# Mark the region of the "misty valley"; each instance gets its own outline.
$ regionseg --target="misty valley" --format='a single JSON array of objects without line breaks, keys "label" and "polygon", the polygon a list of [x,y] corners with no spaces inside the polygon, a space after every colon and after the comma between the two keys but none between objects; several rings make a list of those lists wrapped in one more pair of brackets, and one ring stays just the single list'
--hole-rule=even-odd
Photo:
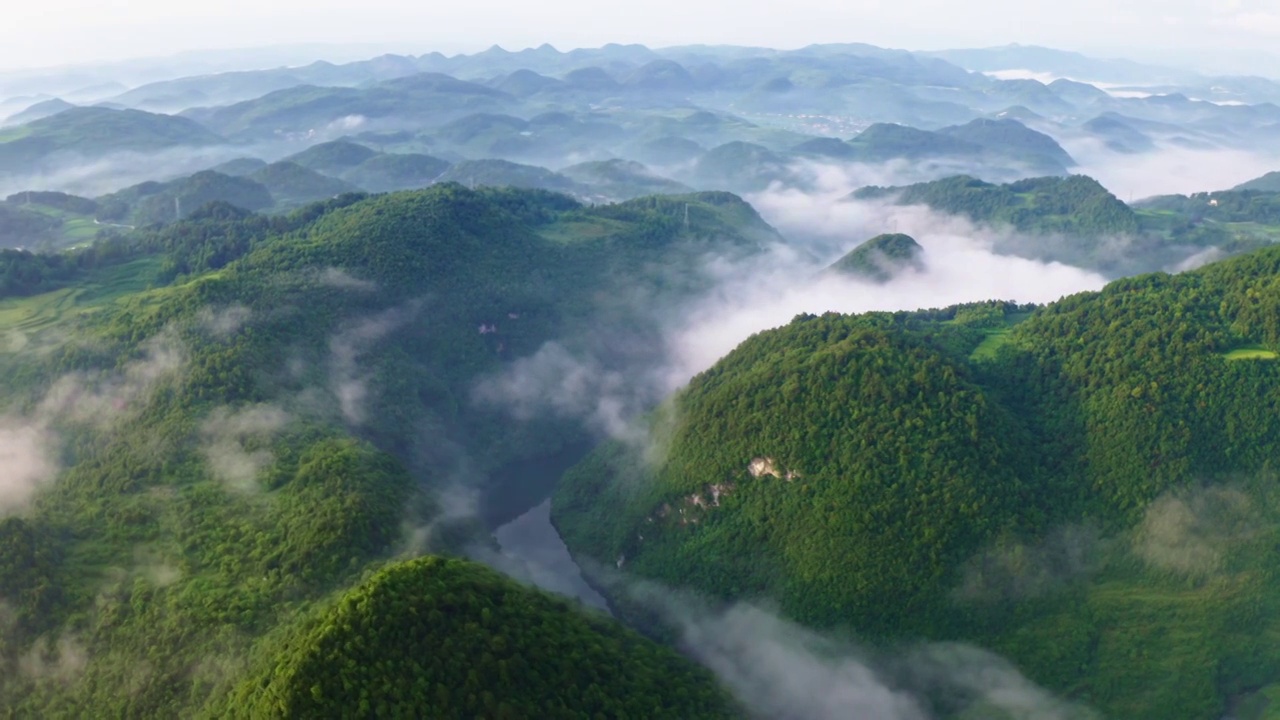
[{"label": "misty valley", "polygon": [[0,718],[753,718],[1274,720],[1280,717],[1280,105],[1280,81],[1194,72],[1028,46],[921,52],[849,43],[785,50],[719,45],[432,53],[207,73],[178,61],[0,72],[0,520]]}]

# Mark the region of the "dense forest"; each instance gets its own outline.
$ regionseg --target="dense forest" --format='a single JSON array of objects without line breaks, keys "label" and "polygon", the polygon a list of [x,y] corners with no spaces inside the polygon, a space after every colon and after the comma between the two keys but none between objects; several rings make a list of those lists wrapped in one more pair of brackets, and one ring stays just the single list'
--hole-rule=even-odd
[{"label": "dense forest", "polygon": [[575,553],[722,598],[775,598],[790,618],[882,638],[965,639],[1006,652],[1037,680],[1118,718],[1221,717],[1230,698],[1280,680],[1280,656],[1274,649],[1280,580],[1271,552],[1280,535],[1272,461],[1280,447],[1280,423],[1272,412],[1280,385],[1279,249],[1269,249],[1175,276],[1156,274],[1116,281],[1100,292],[1075,295],[1034,311],[984,304],[928,313],[801,316],[784,328],[755,335],[679,393],[652,420],[660,460],[649,463],[630,446],[608,443],[568,474],[557,492],[552,517]]},{"label": "dense forest", "polygon": [[[1176,69],[1032,46],[911,52],[851,42],[782,49],[723,45],[536,47],[354,59],[369,46],[268,46],[0,72],[0,433],[0,718],[715,718],[925,720],[1280,720],[1280,254],[1280,171],[1280,81],[1249,70],[1250,59],[1181,58]],[[56,55],[75,29],[90,13],[54,22],[62,36],[31,41]],[[153,12],[146,41],[182,42]],[[119,45],[130,19],[116,11],[109,40]],[[278,6],[240,6],[235,24]],[[477,28],[418,28],[462,37]],[[893,309],[845,316],[827,308]]]},{"label": "dense forest", "polygon": [[[237,688],[276,635],[314,617],[313,610],[398,552],[456,551],[483,538],[474,520],[437,519],[436,492],[461,480],[478,489],[524,478],[502,470],[558,453],[589,439],[579,425],[564,419],[516,419],[505,408],[472,401],[478,378],[548,342],[593,342],[597,317],[620,317],[639,338],[655,320],[610,304],[611,293],[630,288],[658,299],[695,291],[702,282],[690,263],[655,260],[750,251],[777,236],[740,198],[713,192],[593,208],[545,191],[472,190],[446,183],[424,191],[371,197],[351,194],[278,216],[255,215],[224,203],[203,207],[184,220],[58,255],[5,252],[1,276],[7,317],[19,318],[1,347],[4,452],[16,453],[19,471],[0,499],[20,514],[0,522],[0,570],[4,571],[0,702],[18,716],[184,717]],[[585,643],[582,658],[626,656],[636,696],[618,700],[591,689],[591,674],[560,653],[522,655],[532,688],[586,671],[580,695],[565,686],[564,708],[640,717],[656,702],[653,687],[691,687],[687,705],[670,705],[715,715],[720,700],[701,675],[602,621],[546,627],[547,639],[567,632],[561,646]],[[485,593],[514,598],[512,623],[532,614],[565,615],[480,577]],[[519,629],[493,630],[492,643],[515,642]]]},{"label": "dense forest", "polygon": [[[518,468],[568,455],[597,440],[572,419],[477,401],[476,383],[554,343],[599,349],[619,373],[654,361],[663,307],[708,289],[701,259],[755,254],[779,237],[745,201],[726,193],[696,193],[593,206],[544,190],[471,189],[449,182],[426,190],[373,196],[353,192],[270,216],[215,199],[173,222],[103,232],[95,243],[57,254],[0,251],[0,310],[10,322],[0,352],[1,448],[23,464],[1,498],[0,700],[14,716],[81,717],[87,709],[127,717],[327,715],[428,707],[441,716],[694,717],[736,714],[707,674],[660,645],[449,556],[488,540],[473,511],[459,519],[443,504],[459,482],[483,495],[486,521],[511,519],[555,479],[532,488]],[[914,312],[801,316],[784,328],[755,335],[651,414],[652,446],[607,442],[567,474],[556,490],[552,518],[577,557],[724,600],[764,600],[805,625],[879,644],[918,639],[971,641],[1010,657],[1035,681],[1115,717],[1219,717],[1231,699],[1280,681],[1272,620],[1280,581],[1267,551],[1280,541],[1280,515],[1270,462],[1280,435],[1273,413],[1280,334],[1280,250],[1266,250],[1178,275],[1137,276],[1042,307],[993,302]],[[866,242],[827,270],[881,282],[922,262],[918,243],[893,233]],[[63,212],[102,211],[102,201],[50,195],[31,199]],[[614,597],[625,618],[664,638],[671,636],[625,598]],[[207,174],[216,188],[253,188],[226,174]]]},{"label": "dense forest", "polygon": [[222,706],[210,708],[210,717],[291,718],[298,717],[581,718],[724,718],[738,716],[706,670],[602,616],[596,617],[538,591],[526,588],[488,568],[463,561],[426,557],[386,567],[277,641],[264,676],[248,678]]},{"label": "dense forest", "polygon": [[877,236],[859,245],[829,267],[829,271],[880,282],[887,282],[905,270],[912,268],[919,270],[924,267],[921,257],[923,249],[914,239],[907,235],[899,233],[892,233]]}]

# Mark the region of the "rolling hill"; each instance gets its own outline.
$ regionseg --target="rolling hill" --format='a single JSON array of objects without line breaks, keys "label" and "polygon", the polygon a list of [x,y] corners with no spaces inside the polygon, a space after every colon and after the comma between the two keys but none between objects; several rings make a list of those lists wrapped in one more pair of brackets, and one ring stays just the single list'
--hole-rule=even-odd
[{"label": "rolling hill", "polygon": [[657,175],[644,165],[633,161],[611,160],[583,163],[561,169],[560,174],[573,180],[601,196],[615,201],[631,199],[647,195],[664,194],[682,194],[690,192],[691,188],[673,180]]},{"label": "rolling hill", "polygon": [[48,117],[77,106],[59,98],[52,98],[34,104],[23,110],[4,119],[3,125],[19,125]]},{"label": "rolling hill", "polygon": [[5,129],[0,135],[0,172],[12,173],[27,172],[61,156],[69,156],[79,159],[90,159],[121,152],[146,153],[169,149],[209,146],[223,143],[223,139],[187,118],[156,114],[135,110],[119,110],[97,107],[75,107],[25,124]]},{"label": "rolling hill", "polygon": [[249,174],[246,178],[265,187],[280,208],[292,208],[312,202],[334,197],[346,193],[359,191],[354,185],[320,173],[293,162],[285,160],[270,164]]},{"label": "rolling hill", "polygon": [[1032,174],[1066,175],[1068,169],[1076,164],[1069,154],[1051,137],[1028,127],[1014,119],[994,119],[980,118],[963,125],[942,128],[939,133],[955,139],[975,144],[1003,157],[1017,160],[1026,164]]},{"label": "rolling hill", "polygon": [[1272,172],[1241,184],[1233,188],[1233,190],[1255,190],[1271,192],[1280,192],[1280,172]]},{"label": "rolling hill", "polygon": [[982,154],[982,145],[942,133],[937,133],[896,124],[876,123],[848,142],[855,150],[851,157],[865,162],[881,162],[898,158],[913,160],[935,157],[956,157],[975,158]]},{"label": "rolling hill", "polygon": [[[66,255],[0,252],[0,367],[10,381],[0,389],[8,414],[0,436],[22,464],[0,500],[0,552],[6,627],[0,638],[0,703],[18,715],[190,716],[229,707],[243,713],[285,713],[318,701],[305,674],[355,681],[351,695],[399,700],[380,690],[383,682],[423,676],[411,664],[425,642],[445,673],[427,689],[434,707],[472,709],[507,700],[514,708],[544,702],[646,715],[663,706],[680,716],[723,715],[723,699],[701,671],[638,637],[471,566],[446,560],[387,565],[400,552],[455,552],[483,535],[475,523],[442,516],[438,494],[464,475],[497,519],[523,513],[519,498],[549,491],[517,469],[585,443],[587,434],[571,419],[520,416],[473,400],[476,383],[554,341],[568,346],[598,340],[601,315],[625,323],[633,340],[657,335],[656,318],[613,302],[622,289],[671,300],[702,288],[692,260],[706,252],[752,253],[777,236],[736,196],[707,193],[588,208],[563,195],[513,189],[473,191],[448,182],[423,191],[339,198],[268,218],[216,202],[173,224],[135,231]],[[349,647],[378,640],[404,662],[379,677],[348,675],[345,659],[325,667],[328,643]],[[390,630],[379,604],[421,603],[427,626],[407,625],[385,636],[353,629],[364,622]],[[446,607],[489,626],[484,631],[431,621],[431,611]],[[462,693],[443,700],[436,685],[455,690],[453,673],[466,667]],[[470,654],[482,646],[496,653],[492,664]],[[219,705],[243,690],[247,704]]]},{"label": "rolling hill", "polygon": [[56,192],[28,191],[11,195],[0,203],[0,247],[45,252],[55,251],[79,244],[89,243],[97,237],[102,226],[95,222],[100,209],[98,203],[92,200]]},{"label": "rolling hill", "polygon": [[450,163],[429,155],[407,153],[403,154],[387,153],[373,156],[342,173],[342,178],[360,188],[372,192],[385,192],[423,188],[435,182],[450,168]]},{"label": "rolling hill", "polygon": [[412,119],[423,125],[446,122],[477,112],[503,109],[513,101],[511,96],[480,84],[471,83],[438,73],[422,73],[383,81],[365,88],[300,86],[274,91],[255,99],[221,107],[195,108],[184,112],[184,116],[227,136],[249,139],[275,137],[278,130],[305,134],[308,129],[325,128],[345,117],[360,117],[375,120],[392,117]]},{"label": "rolling hill", "polygon": [[163,224],[176,222],[210,203],[221,202],[249,211],[261,211],[271,208],[275,203],[273,196],[264,185],[250,178],[224,174],[209,170],[164,183],[144,183],[96,199],[97,214],[102,220],[131,225]]},{"label": "rolling hill", "polygon": [[489,159],[487,160],[465,161],[457,163],[447,168],[438,178],[438,182],[455,182],[471,187],[509,187],[546,190],[578,195],[584,192],[582,186],[565,176],[542,167],[526,165],[503,160]]},{"label": "rolling hill", "polygon": [[335,140],[314,145],[300,152],[282,159],[286,162],[290,162],[321,174],[339,176],[379,154],[375,151],[362,145],[345,140]]},{"label": "rolling hill", "polygon": [[1029,237],[997,240],[997,249],[1012,254],[1065,262],[1109,272],[1135,264],[1148,269],[1161,258],[1162,241],[1152,238],[1149,247],[1138,243],[1125,243],[1117,256],[1112,252],[1110,238],[1140,236],[1140,220],[1133,210],[1094,180],[1086,176],[1032,178],[1005,184],[993,184],[967,176],[954,176],[942,180],[901,187],[864,187],[850,194],[851,200],[892,202],[901,205],[926,205],[940,212],[965,217],[976,222],[1014,230]]}]

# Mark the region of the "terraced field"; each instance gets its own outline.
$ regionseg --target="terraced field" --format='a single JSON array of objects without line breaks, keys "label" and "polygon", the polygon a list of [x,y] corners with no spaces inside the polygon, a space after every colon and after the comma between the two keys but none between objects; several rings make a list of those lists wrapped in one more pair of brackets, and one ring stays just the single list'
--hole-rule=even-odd
[{"label": "terraced field", "polygon": [[146,258],[96,271],[83,284],[31,297],[0,299],[0,352],[12,353],[27,350],[46,350],[56,346],[65,338],[65,332],[61,327],[66,321],[82,313],[91,312],[119,297],[148,289],[160,265],[159,258]]},{"label": "terraced field", "polygon": [[1029,313],[1013,313],[1005,319],[1005,326],[989,330],[983,341],[970,353],[969,360],[974,361],[994,360],[999,348],[1008,342],[1011,330],[1016,325],[1029,317]]}]

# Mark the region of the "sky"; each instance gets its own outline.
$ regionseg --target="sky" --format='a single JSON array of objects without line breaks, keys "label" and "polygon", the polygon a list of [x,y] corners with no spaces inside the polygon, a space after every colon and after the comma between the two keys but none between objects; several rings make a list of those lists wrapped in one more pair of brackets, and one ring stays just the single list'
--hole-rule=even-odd
[{"label": "sky", "polygon": [[1036,44],[1116,57],[1176,61],[1185,66],[1198,60],[1247,66],[1280,41],[1280,0],[970,0],[646,0],[626,3],[595,0],[466,0],[462,2],[407,0],[225,0],[195,4],[165,0],[46,0],[9,3],[0,30],[0,69],[56,66],[171,54],[191,50],[311,43],[377,45],[396,52],[472,52],[497,44],[512,50],[549,43],[561,49],[634,41],[656,47],[689,43],[748,44],[788,49],[818,42],[862,42],[907,49],[995,46],[1011,43]]}]

